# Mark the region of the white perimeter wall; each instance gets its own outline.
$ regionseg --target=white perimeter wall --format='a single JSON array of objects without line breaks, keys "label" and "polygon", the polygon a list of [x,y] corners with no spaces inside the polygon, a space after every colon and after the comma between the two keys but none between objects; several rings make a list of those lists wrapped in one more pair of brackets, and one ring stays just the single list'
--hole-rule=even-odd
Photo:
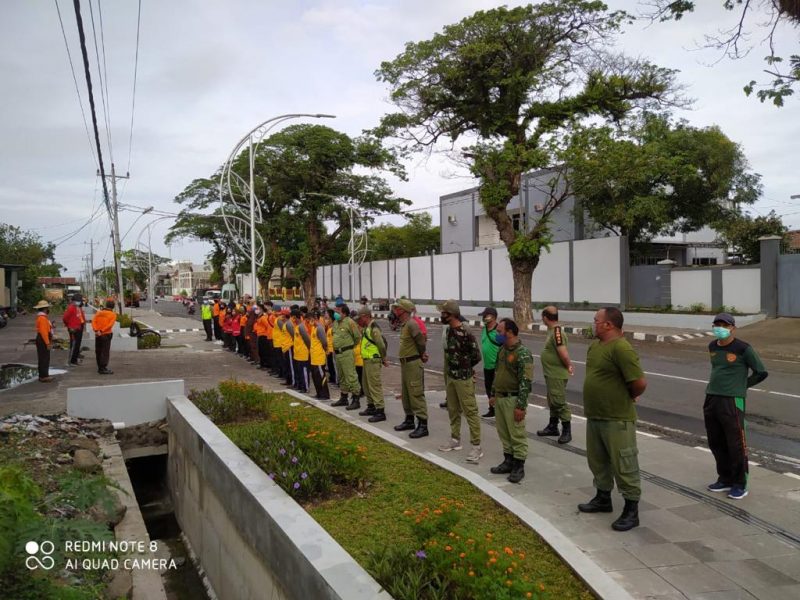
[{"label": "white perimeter wall", "polygon": [[367,295],[371,298],[385,298],[389,297],[388,276],[388,261],[384,260],[385,261],[377,261],[372,263],[372,293]]},{"label": "white perimeter wall", "polygon": [[[455,299],[459,298],[459,253],[447,253],[449,254],[436,255],[433,257],[434,273],[434,291],[433,298],[438,300]],[[484,285],[488,288],[488,283],[484,281]]]},{"label": "white perimeter wall", "polygon": [[760,268],[736,268],[732,269],[724,269],[722,273],[723,295],[723,304],[740,312],[760,312],[761,306],[761,275]]},{"label": "white perimeter wall", "polygon": [[395,298],[399,298],[403,296],[410,297],[409,288],[409,259],[400,259],[393,261],[396,268],[396,288],[393,295]]},{"label": "white perimeter wall", "polygon": [[433,299],[431,287],[431,260],[429,256],[423,256],[421,257],[414,257],[410,259],[411,279],[411,289],[409,294],[409,298],[420,299]]},{"label": "white perimeter wall", "polygon": [[[573,243],[574,302],[606,303],[617,304],[621,302],[621,265],[620,238],[616,237],[577,241]],[[628,268],[627,263],[624,268]]]},{"label": "white perimeter wall", "polygon": [[507,248],[491,249],[492,260],[493,301],[513,301],[513,280],[511,268],[508,258]]},{"label": "white perimeter wall", "polygon": [[694,304],[700,303],[710,310],[712,302],[712,295],[711,270],[705,269],[700,271],[682,270],[673,270],[671,274],[671,300],[674,308],[682,307],[687,308]]},{"label": "white perimeter wall", "polygon": [[475,301],[489,302],[489,291],[488,287],[489,275],[489,264],[490,252],[486,250],[481,250],[477,251],[462,253],[462,291],[463,297]]},{"label": "white perimeter wall", "polygon": [[558,243],[552,245],[550,251],[543,254],[533,275],[532,288],[532,301],[537,302],[549,301],[560,302],[570,302],[569,285],[569,263],[570,259],[568,243]]}]

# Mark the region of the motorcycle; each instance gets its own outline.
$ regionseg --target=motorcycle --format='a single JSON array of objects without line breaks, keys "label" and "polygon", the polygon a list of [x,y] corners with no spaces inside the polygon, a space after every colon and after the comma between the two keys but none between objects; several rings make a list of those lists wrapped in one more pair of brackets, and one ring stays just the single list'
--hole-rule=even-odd
[{"label": "motorcycle", "polygon": [[187,311],[189,315],[194,315],[196,311],[195,304],[194,302],[193,302],[188,305]]}]

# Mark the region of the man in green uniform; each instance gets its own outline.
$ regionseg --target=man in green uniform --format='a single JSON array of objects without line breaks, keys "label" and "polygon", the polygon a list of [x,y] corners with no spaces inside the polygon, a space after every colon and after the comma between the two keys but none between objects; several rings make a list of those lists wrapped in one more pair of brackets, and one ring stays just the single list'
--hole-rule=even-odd
[{"label": "man in green uniform", "polygon": [[462,325],[459,304],[454,300],[449,300],[437,306],[441,314],[441,321],[446,327],[444,346],[444,365],[447,405],[451,430],[451,442],[439,447],[440,451],[447,452],[461,449],[461,415],[464,414],[469,428],[472,449],[466,460],[476,465],[482,456],[480,422],[475,391],[474,368],[482,359],[476,338]]},{"label": "man in green uniform", "polygon": [[595,340],[587,350],[586,373],[583,390],[584,414],[587,419],[586,448],[588,465],[594,476],[595,497],[587,503],[577,506],[582,513],[612,512],[611,492],[615,481],[626,503],[621,515],[611,526],[618,531],[626,531],[639,525],[638,510],[641,489],[636,432],[636,416],[635,404],[647,386],[638,355],[623,334],[623,315],[617,308],[607,307],[597,311],[594,318]]},{"label": "man in green uniform", "polygon": [[495,406],[496,428],[503,447],[504,462],[490,469],[493,474],[509,474],[508,481],[516,484],[524,478],[524,466],[528,451],[528,443],[525,426],[528,397],[531,390],[534,367],[533,355],[519,340],[519,328],[513,320],[506,318],[499,321],[497,341],[504,344],[498,353],[495,377],[489,405]]},{"label": "man in green uniform", "polygon": [[[427,423],[428,419],[426,402],[424,392],[424,374],[423,363],[428,361],[428,356],[426,352],[426,337],[415,320],[411,318],[416,306],[409,300],[404,298],[399,300],[392,307],[393,312],[402,326],[399,338],[399,345],[398,354],[401,367],[402,403],[405,414],[405,420],[393,428],[397,431],[413,430],[408,436],[414,439],[424,437],[429,435]],[[414,422],[415,415],[417,419],[417,425],[415,429]]]},{"label": "man in green uniform", "polygon": [[[493,307],[487,307],[478,315],[482,317],[484,325],[481,334],[481,347],[483,363],[484,382],[485,390],[487,397],[491,397],[491,392],[495,374],[497,356],[502,344],[497,341],[497,310]],[[487,412],[481,416],[485,418],[493,418],[495,414],[493,406],[489,406]]]},{"label": "man in green uniform", "polygon": [[571,413],[566,401],[566,390],[567,380],[574,372],[567,348],[567,337],[558,322],[558,309],[554,306],[547,306],[542,313],[542,322],[548,327],[548,334],[541,355],[541,360],[547,393],[547,400],[550,413],[549,423],[544,429],[537,431],[537,436],[559,436],[558,422],[560,418],[562,425],[562,431],[558,441],[559,445],[572,441],[571,430]]},{"label": "man in green uniform", "polygon": [[718,477],[716,482],[707,486],[709,490],[715,492],[728,492],[728,498],[739,500],[748,495],[748,453],[746,441],[745,404],[746,390],[767,378],[768,374],[756,351],[747,343],[735,337],[735,318],[728,313],[720,313],[714,317],[713,330],[716,339],[708,345],[712,367],[703,410],[709,448],[714,455]]},{"label": "man in green uniform", "polygon": [[339,400],[330,405],[335,407],[348,405],[348,395],[352,393],[353,401],[358,400],[361,394],[361,389],[355,366],[355,356],[353,350],[356,345],[361,343],[361,334],[357,325],[350,316],[349,307],[345,304],[337,305],[334,312],[333,335],[333,346],[337,373],[341,395]]},{"label": "man in green uniform", "polygon": [[357,321],[362,331],[361,346],[361,354],[364,364],[363,380],[364,384],[364,394],[367,400],[367,408],[359,413],[360,416],[369,416],[368,421],[373,423],[386,420],[381,374],[381,367],[387,365],[387,347],[379,327],[373,318],[370,308],[363,305],[359,310],[357,316]]}]

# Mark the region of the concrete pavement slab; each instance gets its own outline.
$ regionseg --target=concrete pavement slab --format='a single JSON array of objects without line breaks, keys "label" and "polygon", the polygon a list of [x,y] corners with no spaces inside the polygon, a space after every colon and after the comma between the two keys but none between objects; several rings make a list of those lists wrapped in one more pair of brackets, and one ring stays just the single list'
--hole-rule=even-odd
[{"label": "concrete pavement slab", "polygon": [[750,588],[748,591],[759,600],[797,600],[800,596],[800,585],[791,585],[789,586],[776,586],[765,588]]},{"label": "concrete pavement slab", "polygon": [[620,548],[605,549],[587,552],[587,555],[597,564],[607,572],[615,571],[644,569],[645,565],[640,561],[631,553],[624,549]]},{"label": "concrete pavement slab", "polygon": [[653,570],[673,586],[686,595],[694,593],[735,590],[739,588],[738,584],[711,568],[705,564],[691,564],[666,567],[658,567]]},{"label": "concrete pavement slab", "polygon": [[705,563],[711,568],[727,577],[745,589],[752,588],[783,586],[794,585],[799,583],[800,572],[796,577],[791,577],[771,567],[766,563],[756,559],[747,559],[749,560],[716,562]]},{"label": "concrete pavement slab", "polygon": [[732,545],[729,541],[719,538],[711,536],[707,536],[695,540],[691,540],[684,542],[678,542],[675,544],[691,555],[696,557],[702,562],[715,562],[729,560],[742,560],[753,558],[750,554],[740,548]]},{"label": "concrete pavement slab", "polygon": [[[743,550],[755,558],[762,559],[771,559],[775,557],[789,556],[800,557],[800,552],[795,548],[769,534],[763,533],[764,534],[749,535],[731,539],[730,542],[735,546]],[[796,574],[800,577],[800,568]]]},{"label": "concrete pavement slab", "polygon": [[629,590],[635,590],[634,595],[638,598],[685,598],[680,591],[651,569],[645,568],[640,569],[609,571],[609,575],[624,587]]},{"label": "concrete pavement slab", "polygon": [[648,567],[672,566],[686,564],[691,564],[699,562],[697,558],[688,553],[679,546],[672,543],[666,543],[664,544],[650,544],[633,549],[628,551],[634,554],[638,560]]}]

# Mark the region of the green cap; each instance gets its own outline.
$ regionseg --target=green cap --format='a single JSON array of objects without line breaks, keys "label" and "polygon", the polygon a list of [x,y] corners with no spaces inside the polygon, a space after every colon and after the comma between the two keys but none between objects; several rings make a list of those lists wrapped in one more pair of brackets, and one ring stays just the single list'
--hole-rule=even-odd
[{"label": "green cap", "polygon": [[414,303],[407,299],[403,298],[396,301],[397,302],[391,306],[395,307],[399,307],[405,311],[410,313],[416,310]]},{"label": "green cap", "polygon": [[460,309],[457,303],[454,299],[450,299],[441,304],[437,305],[437,310],[454,315],[460,315]]}]

